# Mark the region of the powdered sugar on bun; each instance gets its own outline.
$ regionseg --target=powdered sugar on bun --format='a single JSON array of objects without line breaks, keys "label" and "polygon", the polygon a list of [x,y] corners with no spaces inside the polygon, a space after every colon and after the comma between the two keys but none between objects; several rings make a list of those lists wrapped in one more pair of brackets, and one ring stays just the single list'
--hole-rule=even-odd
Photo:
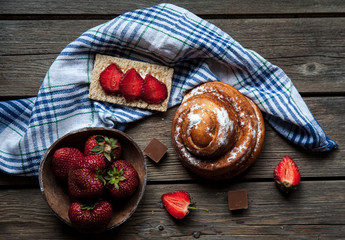
[{"label": "powdered sugar on bun", "polygon": [[224,83],[218,82],[210,82],[201,85],[190,91],[184,98],[182,103],[175,113],[172,125],[172,141],[175,149],[183,165],[193,172],[203,177],[213,179],[221,179],[230,178],[241,173],[254,163],[261,150],[264,139],[264,122],[260,111],[254,103],[234,88]]}]

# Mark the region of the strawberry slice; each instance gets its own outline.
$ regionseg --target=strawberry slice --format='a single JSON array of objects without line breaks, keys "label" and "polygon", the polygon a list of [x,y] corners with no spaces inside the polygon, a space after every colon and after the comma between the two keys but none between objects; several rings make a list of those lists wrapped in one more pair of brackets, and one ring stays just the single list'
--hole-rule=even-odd
[{"label": "strawberry slice", "polygon": [[166,209],[174,218],[178,219],[182,219],[188,214],[190,209],[200,210],[209,211],[206,209],[196,208],[191,206],[191,199],[189,193],[184,191],[175,191],[177,192],[166,193],[161,196],[161,198],[162,202]]},{"label": "strawberry slice", "polygon": [[167,97],[168,93],[166,85],[162,82],[161,82],[151,75],[147,74],[145,77],[143,86],[142,91],[142,99],[146,102],[150,104],[158,104],[164,101]]},{"label": "strawberry slice", "polygon": [[120,88],[121,92],[126,100],[136,100],[140,99],[141,95],[141,91],[143,84],[143,79],[140,75],[134,68],[130,68],[124,75],[120,81]]},{"label": "strawberry slice", "polygon": [[113,94],[117,94],[121,93],[120,90],[119,84],[122,77],[123,77],[123,73],[115,63],[111,63],[100,75],[100,83],[103,89],[106,93]]},{"label": "strawberry slice", "polygon": [[300,173],[298,168],[296,164],[291,157],[287,156],[284,156],[283,158],[274,169],[274,180],[278,187],[278,188],[282,190],[283,192],[288,193],[292,190],[295,189],[300,182]]}]

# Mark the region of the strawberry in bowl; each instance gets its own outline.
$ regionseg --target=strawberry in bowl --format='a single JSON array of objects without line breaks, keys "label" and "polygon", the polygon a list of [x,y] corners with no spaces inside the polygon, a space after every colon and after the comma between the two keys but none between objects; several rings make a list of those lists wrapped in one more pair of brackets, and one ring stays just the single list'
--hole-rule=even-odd
[{"label": "strawberry in bowl", "polygon": [[138,174],[134,167],[128,162],[124,160],[118,160],[111,165],[111,169],[107,172],[107,176],[104,177],[107,181],[107,186],[112,196],[117,199],[120,198],[126,198],[131,196],[135,192],[137,188],[139,183]]},{"label": "strawberry in bowl", "polygon": [[[58,217],[64,222],[82,232],[100,232],[115,228],[129,219],[137,207],[144,193],[147,179],[146,161],[142,152],[136,143],[126,134],[118,130],[102,128],[85,128],[67,134],[54,142],[44,155],[40,165],[39,174],[39,183],[42,194],[48,205]],[[114,207],[114,199],[111,195],[105,177],[111,168],[111,164],[103,154],[95,152],[87,156],[84,152],[88,139],[94,136],[102,136],[103,140],[98,138],[100,144],[106,145],[106,143],[110,139],[117,139],[117,144],[112,140],[110,145],[118,145],[116,150],[112,149],[113,155],[111,161],[115,163],[119,161],[116,157],[120,156],[134,168],[136,172],[135,179],[136,184],[135,190],[128,195],[125,202],[117,203]],[[79,149],[83,156],[74,161],[63,171],[68,172],[67,179],[63,180],[56,175],[54,169],[58,164],[53,164],[54,153],[63,148],[70,148]],[[112,205],[111,217],[109,222],[104,221],[99,225],[91,220],[98,217],[93,215],[100,198]],[[84,215],[90,216],[87,223],[80,223],[73,217]],[[94,226],[87,229],[81,229],[79,224],[90,224]],[[78,208],[74,205],[73,210],[79,209],[72,214],[68,214],[74,203],[78,203]],[[121,149],[120,153],[116,152]]]},{"label": "strawberry in bowl", "polygon": [[92,204],[83,204],[79,202],[73,202],[70,207],[68,211],[68,215],[71,222],[73,226],[82,232],[95,232],[93,233],[101,232],[107,227],[112,218],[113,210],[112,205],[107,201],[103,200]]},{"label": "strawberry in bowl", "polygon": [[86,156],[93,155],[97,155],[104,159],[106,163],[106,165],[110,165],[113,162],[121,157],[122,151],[120,140],[119,142],[118,139],[105,136],[101,135],[93,135],[88,138],[85,144],[84,149],[84,155]]}]

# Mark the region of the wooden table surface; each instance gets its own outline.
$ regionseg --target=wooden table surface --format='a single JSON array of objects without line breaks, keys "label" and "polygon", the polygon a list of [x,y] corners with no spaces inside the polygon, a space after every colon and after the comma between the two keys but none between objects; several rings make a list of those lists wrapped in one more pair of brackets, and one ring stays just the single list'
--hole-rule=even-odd
[{"label": "wooden table surface", "polygon": [[[137,210],[131,218],[117,229],[101,234],[104,239],[281,239],[345,239],[345,154],[343,147],[345,140],[345,1],[338,0],[262,1],[245,0],[241,1],[230,0],[196,1],[177,0],[170,2],[191,11],[221,28],[244,46],[257,52],[272,63],[281,67],[293,81],[314,115],[330,138],[338,142],[339,148],[328,153],[307,152],[288,142],[267,125],[266,138],[263,150],[256,163],[242,175],[230,180],[218,182],[206,181],[192,175],[180,164],[170,142],[170,126],[176,107],[128,126],[126,131],[138,144],[142,151],[153,137],[157,137],[169,148],[166,156],[157,164],[146,158],[148,169],[148,182],[144,196]],[[72,1],[50,0],[2,0],[0,4],[0,101],[31,97],[35,96],[47,70],[62,49],[81,34],[90,28],[131,10],[156,5],[159,1],[98,1],[76,0]],[[45,202],[40,192],[37,177],[13,177],[0,172],[0,239],[85,239],[90,236],[81,235],[56,218]],[[186,219],[178,221],[172,219],[162,207],[160,197],[162,193],[175,190],[188,190],[199,207],[209,208],[210,212],[194,211]],[[300,188],[288,197],[280,193],[274,184],[272,177],[274,167],[284,155],[290,155],[298,164],[302,177]],[[243,211],[235,212],[228,211],[227,192],[236,189],[247,189],[249,208]]]}]

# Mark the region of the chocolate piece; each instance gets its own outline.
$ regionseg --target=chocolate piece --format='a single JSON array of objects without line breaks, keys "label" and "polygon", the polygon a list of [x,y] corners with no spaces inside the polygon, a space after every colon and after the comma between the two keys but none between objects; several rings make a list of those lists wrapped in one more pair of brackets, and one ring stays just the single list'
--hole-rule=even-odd
[{"label": "chocolate piece", "polygon": [[248,208],[247,194],[246,190],[242,189],[244,190],[239,190],[229,191],[228,194],[228,198],[229,210],[233,210],[246,209]]},{"label": "chocolate piece", "polygon": [[143,152],[150,158],[155,162],[158,163],[167,151],[168,148],[165,145],[155,138],[153,138],[149,144],[146,147]]}]

